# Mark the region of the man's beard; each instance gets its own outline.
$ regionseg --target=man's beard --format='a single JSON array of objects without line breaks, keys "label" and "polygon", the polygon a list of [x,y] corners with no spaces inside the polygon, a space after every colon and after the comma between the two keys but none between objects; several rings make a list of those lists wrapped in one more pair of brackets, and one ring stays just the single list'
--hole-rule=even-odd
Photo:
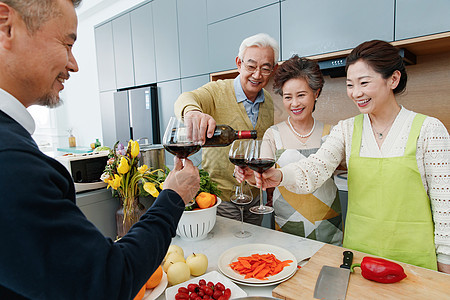
[{"label": "man's beard", "polygon": [[45,106],[49,108],[55,108],[60,106],[63,104],[63,100],[59,97],[59,94],[53,94],[47,93],[49,94],[44,95],[37,100],[37,105]]}]

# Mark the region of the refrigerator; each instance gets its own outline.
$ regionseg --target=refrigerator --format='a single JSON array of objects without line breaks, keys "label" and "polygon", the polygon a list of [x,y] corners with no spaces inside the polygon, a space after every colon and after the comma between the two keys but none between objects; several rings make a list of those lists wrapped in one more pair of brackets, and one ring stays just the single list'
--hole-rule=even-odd
[{"label": "refrigerator", "polygon": [[102,129],[104,145],[111,147],[118,141],[126,145],[130,139],[137,140],[149,139],[142,143],[155,144],[161,144],[159,113],[157,90],[157,85],[151,85],[149,86],[119,90],[113,92],[113,96],[105,106],[105,101],[101,101]]}]

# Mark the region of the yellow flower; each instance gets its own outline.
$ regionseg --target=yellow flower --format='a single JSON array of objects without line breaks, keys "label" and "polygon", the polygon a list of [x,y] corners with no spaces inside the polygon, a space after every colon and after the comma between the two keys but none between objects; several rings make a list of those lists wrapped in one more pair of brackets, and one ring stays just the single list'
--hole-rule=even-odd
[{"label": "yellow flower", "polygon": [[128,172],[130,168],[128,162],[128,161],[125,157],[121,157],[121,158],[118,168],[117,166],[117,170],[120,174],[124,174]]},{"label": "yellow flower", "polygon": [[133,158],[137,157],[140,151],[139,144],[137,141],[130,140],[131,148],[131,154],[132,158]]},{"label": "yellow flower", "polygon": [[163,189],[163,183],[165,182],[161,182],[159,186],[162,191]]},{"label": "yellow flower", "polygon": [[143,165],[140,167],[138,167],[138,171],[142,174],[143,174],[149,169],[147,165],[143,164],[145,165]]},{"label": "yellow flower", "polygon": [[157,196],[158,198],[159,193],[154,184],[150,182],[146,182],[143,187],[144,187],[144,190],[148,192],[151,195],[156,198]]},{"label": "yellow flower", "polygon": [[117,174],[114,174],[114,179],[109,179],[107,188],[111,187],[115,190],[117,190],[117,189],[120,185],[120,184],[122,177]]}]

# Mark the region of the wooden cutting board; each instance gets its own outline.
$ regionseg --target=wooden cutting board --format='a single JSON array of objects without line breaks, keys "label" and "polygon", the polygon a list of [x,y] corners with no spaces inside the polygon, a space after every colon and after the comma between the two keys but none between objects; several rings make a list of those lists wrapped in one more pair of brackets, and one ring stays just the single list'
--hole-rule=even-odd
[{"label": "wooden cutting board", "polygon": [[[355,272],[351,273],[350,276],[346,299],[445,299],[450,299],[450,275],[414,266],[408,264],[400,263],[408,276],[400,282],[389,284],[384,284],[368,280],[362,277],[360,268],[355,268]],[[343,252],[348,249],[327,244],[325,244],[310,260],[305,266],[298,270],[296,274],[288,280],[278,285],[272,292],[272,296],[282,299],[290,299],[294,300],[303,299],[313,299],[314,290],[317,278],[323,265],[335,266],[338,267],[342,264]],[[363,256],[372,256],[361,252],[350,250],[354,253],[353,263],[361,263]]]}]

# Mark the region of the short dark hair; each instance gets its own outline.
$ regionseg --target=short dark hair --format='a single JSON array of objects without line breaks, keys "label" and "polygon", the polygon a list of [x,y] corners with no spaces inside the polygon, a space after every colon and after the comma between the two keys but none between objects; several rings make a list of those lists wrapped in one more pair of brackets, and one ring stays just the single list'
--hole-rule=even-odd
[{"label": "short dark hair", "polygon": [[[55,0],[0,0],[0,1],[15,9],[24,21],[26,25],[28,30],[32,33],[36,32],[40,27],[43,24],[58,13],[59,13]],[[76,8],[81,4],[82,0],[66,0],[71,1],[75,8]]]},{"label": "short dark hair", "polygon": [[400,80],[398,86],[393,90],[394,94],[400,94],[405,91],[407,82],[407,75],[405,65],[402,58],[399,53],[399,50],[387,42],[379,40],[374,40],[370,41],[367,41],[359,45],[355,48],[352,51],[347,57],[345,70],[347,71],[350,65],[355,64],[359,59],[365,62],[370,66],[385,79],[389,78],[397,69],[401,74]]},{"label": "short dark hair", "polygon": [[289,80],[295,78],[300,78],[305,79],[311,89],[315,92],[319,91],[318,97],[322,90],[324,83],[324,79],[319,66],[317,62],[297,55],[293,55],[292,57],[281,64],[277,69],[274,76],[274,83],[273,87],[275,92],[280,95],[282,95],[282,88],[285,83]]}]

